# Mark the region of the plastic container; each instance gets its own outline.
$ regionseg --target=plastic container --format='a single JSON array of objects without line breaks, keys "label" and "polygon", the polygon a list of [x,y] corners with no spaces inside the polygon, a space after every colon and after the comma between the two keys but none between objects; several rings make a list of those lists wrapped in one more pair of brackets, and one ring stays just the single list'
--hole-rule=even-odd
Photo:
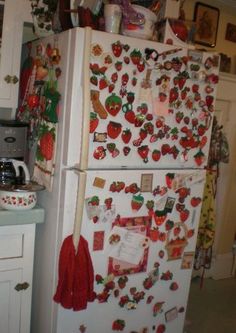
[{"label": "plastic container", "polygon": [[123,24],[122,30],[122,34],[127,36],[151,40],[153,36],[155,24],[157,20],[157,18],[155,14],[150,10],[144,7],[137,5],[132,5],[133,9],[137,12],[144,15],[144,19],[142,24],[132,24],[134,23]]}]

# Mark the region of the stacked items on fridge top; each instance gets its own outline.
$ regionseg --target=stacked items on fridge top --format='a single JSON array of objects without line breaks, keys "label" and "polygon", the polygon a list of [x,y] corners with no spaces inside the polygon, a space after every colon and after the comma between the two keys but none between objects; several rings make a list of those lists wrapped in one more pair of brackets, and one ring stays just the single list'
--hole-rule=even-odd
[{"label": "stacked items on fridge top", "polygon": [[218,80],[218,72],[219,58],[217,54],[206,53],[156,43],[150,48],[132,46],[133,41],[122,38],[124,42],[116,41],[108,35],[106,45],[102,44],[98,37],[92,42],[90,64],[90,87],[91,91],[89,155],[89,165],[97,160],[96,167],[101,168],[109,168],[116,165],[139,168],[145,164],[151,167],[158,168],[163,167],[168,168],[178,166],[199,168],[206,166],[209,143],[208,135],[211,129],[216,87]]}]

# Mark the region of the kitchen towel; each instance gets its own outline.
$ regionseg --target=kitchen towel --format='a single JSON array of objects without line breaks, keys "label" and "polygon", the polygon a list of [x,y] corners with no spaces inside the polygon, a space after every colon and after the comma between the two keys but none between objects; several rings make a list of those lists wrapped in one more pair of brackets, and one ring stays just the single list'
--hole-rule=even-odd
[{"label": "kitchen towel", "polygon": [[96,295],[93,289],[94,279],[94,272],[87,241],[81,236],[79,240],[78,251],[76,252],[73,242],[73,237],[71,235],[64,239],[61,249],[59,260],[59,275],[57,289],[53,299],[56,302],[61,304],[64,308],[71,309],[75,311],[79,311],[87,308],[87,302],[91,302],[94,301]]},{"label": "kitchen towel", "polygon": [[35,161],[33,175],[32,179],[41,185],[45,186],[48,191],[52,190],[54,171],[55,168],[56,152],[57,124],[42,120],[39,126],[39,131],[37,145]]}]

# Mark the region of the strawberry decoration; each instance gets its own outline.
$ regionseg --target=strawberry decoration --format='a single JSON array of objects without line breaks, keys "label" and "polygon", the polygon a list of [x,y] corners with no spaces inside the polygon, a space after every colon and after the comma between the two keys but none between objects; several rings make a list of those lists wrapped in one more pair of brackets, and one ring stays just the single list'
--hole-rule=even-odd
[{"label": "strawberry decoration", "polygon": [[92,76],[91,76],[90,80],[91,84],[95,85],[96,87],[98,84],[98,80],[96,76],[94,75]]},{"label": "strawberry decoration", "polygon": [[132,62],[134,65],[138,65],[139,64],[142,57],[142,55],[140,51],[136,49],[134,49],[130,54],[130,58]]},{"label": "strawberry decoration", "polygon": [[121,71],[122,67],[122,62],[121,61],[117,61],[115,64],[115,67],[117,71]]},{"label": "strawberry decoration", "polygon": [[90,198],[88,202],[88,205],[95,206],[99,206],[99,203],[100,201],[98,196],[94,196]]},{"label": "strawberry decoration", "polygon": [[154,229],[150,229],[149,234],[149,238],[150,238],[152,242],[156,242],[158,240],[159,232],[158,228],[152,228]]},{"label": "strawberry decoration", "polygon": [[128,144],[132,136],[132,134],[130,130],[131,129],[126,128],[128,129],[123,130],[121,136],[122,139],[125,144]]},{"label": "strawberry decoration", "polygon": [[125,119],[130,123],[134,124],[135,120],[135,115],[134,111],[130,110],[129,110],[125,112]]},{"label": "strawberry decoration", "polygon": [[139,192],[140,190],[140,189],[137,184],[138,183],[133,183],[131,184],[125,188],[125,193],[130,193],[135,194]]},{"label": "strawberry decoration", "polygon": [[165,209],[163,210],[156,210],[154,213],[154,220],[157,226],[161,226],[163,224],[167,217],[167,213]]},{"label": "strawberry decoration", "polygon": [[114,192],[118,192],[118,193],[122,191],[125,187],[125,183],[121,181],[114,181],[110,186],[109,190],[114,193]]},{"label": "strawberry decoration", "polygon": [[92,112],[90,112],[90,133],[93,133],[96,129],[98,125],[99,121],[99,120],[96,113]]},{"label": "strawberry decoration", "polygon": [[127,56],[126,55],[123,59],[125,64],[129,64],[130,62],[130,58]]},{"label": "strawberry decoration", "polygon": [[127,281],[128,283],[128,277],[126,276],[121,276],[118,280],[117,282],[120,289],[124,289],[126,286]]},{"label": "strawberry decoration", "polygon": [[193,207],[197,207],[201,202],[201,198],[199,197],[192,197],[190,201],[190,202],[192,206]]},{"label": "strawberry decoration", "polygon": [[119,123],[115,123],[117,122],[110,121],[107,126],[107,134],[110,138],[115,139],[119,136],[122,130],[122,125]]},{"label": "strawberry decoration", "polygon": [[146,129],[142,128],[141,128],[139,132],[139,137],[140,137],[142,141],[146,138],[148,133]]},{"label": "strawberry decoration", "polygon": [[116,83],[117,79],[118,81],[118,76],[117,72],[116,72],[112,74],[111,77],[111,81],[114,83]]},{"label": "strawberry decoration", "polygon": [[194,159],[197,165],[200,166],[202,165],[205,160],[205,156],[204,153],[200,150],[194,155]]},{"label": "strawberry decoration", "polygon": [[138,211],[142,206],[144,202],[144,197],[140,194],[138,195],[133,195],[131,203],[132,210]]},{"label": "strawberry decoration", "polygon": [[124,156],[126,156],[130,153],[131,149],[129,146],[124,146],[123,148],[123,152]]},{"label": "strawberry decoration", "polygon": [[154,304],[153,309],[153,316],[155,317],[159,314],[157,313],[161,313],[163,310],[162,308],[164,303],[166,302],[158,302]]},{"label": "strawberry decoration", "polygon": [[188,218],[190,213],[187,209],[185,209],[181,211],[180,214],[180,218],[181,222],[185,222]]},{"label": "strawberry decoration", "polygon": [[108,199],[107,197],[104,201],[104,205],[105,204],[107,210],[111,209],[113,199],[110,197]]},{"label": "strawberry decoration", "polygon": [[118,58],[119,57],[121,56],[122,51],[123,47],[120,41],[118,41],[116,42],[111,45],[112,49],[113,55]]},{"label": "strawberry decoration", "polygon": [[155,149],[154,151],[153,149],[152,156],[153,161],[155,161],[155,162],[159,161],[159,160],[161,156],[161,152],[159,150]]},{"label": "strawberry decoration", "polygon": [[190,229],[189,231],[188,229],[187,236],[189,238],[191,238],[194,234],[194,229]]},{"label": "strawberry decoration", "polygon": [[123,331],[125,327],[125,321],[121,319],[119,319],[115,320],[112,324],[112,330],[115,331]]},{"label": "strawberry decoration", "polygon": [[165,177],[167,187],[170,189],[172,188],[172,183],[174,179],[175,175],[174,173],[167,173]]},{"label": "strawberry decoration", "polygon": [[159,324],[156,330],[156,333],[164,333],[166,330],[166,328],[164,324],[160,324],[160,326]]},{"label": "strawberry decoration", "polygon": [[184,113],[180,111],[178,111],[175,116],[175,119],[177,123],[180,123],[182,120],[184,116]]},{"label": "strawberry decoration", "polygon": [[150,295],[147,297],[146,304],[149,304],[153,301],[154,297],[155,296]]},{"label": "strawberry decoration", "polygon": [[169,103],[171,104],[173,103],[178,99],[179,95],[178,89],[175,87],[174,87],[170,89],[169,98]]},{"label": "strawberry decoration", "polygon": [[138,153],[143,160],[145,164],[146,163],[148,162],[148,158],[149,148],[147,145],[143,145],[143,146],[138,147]]},{"label": "strawberry decoration", "polygon": [[37,149],[36,156],[38,160],[42,161],[44,160],[48,161],[52,160],[53,156],[55,139],[55,128],[49,129],[50,128],[46,125],[44,124],[40,127],[39,138],[39,145],[38,143]]},{"label": "strawberry decoration", "polygon": [[168,281],[173,279],[173,273],[168,270],[168,271],[162,273],[161,277],[160,278],[161,280]]},{"label": "strawberry decoration", "polygon": [[106,155],[106,148],[105,150],[103,146],[98,146],[94,151],[93,156],[95,159],[100,160],[104,159]]},{"label": "strawberry decoration", "polygon": [[108,82],[106,78],[101,78],[99,81],[99,89],[101,90],[105,89],[108,85]]},{"label": "strawberry decoration", "polygon": [[175,291],[179,288],[178,284],[176,282],[172,282],[169,288],[170,290]]},{"label": "strawberry decoration", "polygon": [[105,103],[105,107],[108,113],[113,116],[115,117],[121,109],[122,105],[122,99],[114,93],[111,94],[111,95],[106,98]]}]

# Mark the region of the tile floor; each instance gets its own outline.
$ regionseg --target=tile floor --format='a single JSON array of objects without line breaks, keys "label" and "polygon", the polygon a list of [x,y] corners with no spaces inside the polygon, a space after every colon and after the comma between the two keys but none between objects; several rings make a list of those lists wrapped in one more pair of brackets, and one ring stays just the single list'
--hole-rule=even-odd
[{"label": "tile floor", "polygon": [[236,278],[225,279],[221,280],[205,279],[204,280],[202,289],[200,289],[200,277],[196,277],[192,279],[188,304],[187,311],[185,329],[184,333],[236,333]]}]

